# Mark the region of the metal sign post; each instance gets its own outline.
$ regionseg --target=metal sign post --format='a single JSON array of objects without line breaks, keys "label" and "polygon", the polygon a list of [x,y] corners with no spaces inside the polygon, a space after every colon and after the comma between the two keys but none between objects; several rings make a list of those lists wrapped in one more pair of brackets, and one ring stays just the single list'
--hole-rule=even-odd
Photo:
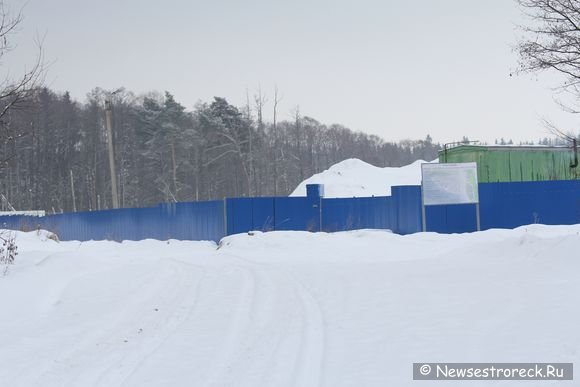
[{"label": "metal sign post", "polygon": [[421,198],[422,216],[422,231],[425,232],[426,232],[426,212],[424,198],[424,190],[422,186],[421,193]]},{"label": "metal sign post", "polygon": [[480,222],[480,206],[478,201],[476,204],[476,215],[477,231],[481,231]]}]

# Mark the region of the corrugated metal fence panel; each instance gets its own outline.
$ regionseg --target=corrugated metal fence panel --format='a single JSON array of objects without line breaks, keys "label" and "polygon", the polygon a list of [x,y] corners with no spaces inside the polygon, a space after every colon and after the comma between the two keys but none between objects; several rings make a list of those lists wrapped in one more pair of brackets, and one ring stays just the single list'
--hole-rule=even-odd
[{"label": "corrugated metal fence panel", "polygon": [[322,231],[331,232],[351,230],[360,223],[359,218],[358,209],[360,201],[354,198],[329,198],[322,200]]},{"label": "corrugated metal fence panel", "polygon": [[366,198],[331,198],[322,200],[322,231],[330,232],[351,230],[368,228],[383,229],[392,229],[392,214],[391,197],[368,197]]},{"label": "corrugated metal fence panel", "polygon": [[[133,231],[129,234],[128,232],[124,235],[126,240],[138,240],[144,238],[162,240],[171,237],[166,220],[161,215],[163,205],[156,206],[158,207],[141,208],[131,214],[136,226],[132,228]],[[214,218],[206,220],[211,222]]]},{"label": "corrugated metal fence panel", "polygon": [[39,224],[42,217],[31,216],[21,215],[12,215],[10,216],[0,216],[0,228],[24,231],[29,231],[37,229],[37,225]]},{"label": "corrugated metal fence panel", "polygon": [[443,233],[457,233],[477,231],[477,227],[476,204],[462,204],[460,205],[426,206],[426,230],[429,231]]},{"label": "corrugated metal fence panel", "polygon": [[[157,209],[157,214],[137,211],[135,213],[143,225],[140,232],[148,237],[163,240],[170,239],[193,240],[208,240],[219,241],[226,233],[224,219],[224,200],[218,200],[216,201],[194,202],[166,203],[160,204]],[[148,221],[144,221],[145,216]],[[156,218],[159,222],[154,222]]]},{"label": "corrugated metal fence panel", "polygon": [[320,227],[320,213],[319,209],[320,199],[309,197],[264,197],[262,198],[238,198],[226,199],[227,227],[227,231],[228,235],[247,232],[253,230],[261,231],[284,230],[298,230],[319,231]]},{"label": "corrugated metal fence panel", "polygon": [[275,211],[275,221],[274,230],[293,230],[320,231],[320,213],[319,209],[320,203],[320,198],[298,197],[277,197],[274,199]]},{"label": "corrugated metal fence panel", "polygon": [[252,229],[260,231],[270,231],[274,230],[275,224],[275,199],[272,197],[266,197],[262,198],[254,198],[252,201]]},{"label": "corrugated metal fence panel", "polygon": [[274,206],[274,198],[263,197],[265,198],[236,198],[226,199],[227,213],[227,230],[228,235],[243,233],[254,230],[261,231],[269,231],[274,230],[275,217]]},{"label": "corrugated metal fence panel", "polygon": [[[82,241],[93,240],[113,240],[120,241],[125,239],[130,240],[136,240],[139,236],[143,236],[143,239],[150,236],[139,232],[139,228],[152,222],[145,220],[145,224],[139,224],[135,219],[135,213],[133,209],[121,209],[117,210],[106,210],[90,212],[69,213],[45,216],[42,227],[57,234],[60,240],[78,240]],[[139,209],[139,213],[144,211],[149,209]]]},{"label": "corrugated metal fence panel", "polygon": [[252,212],[252,198],[227,198],[226,200],[227,234],[230,235],[247,232],[253,229]]},{"label": "corrugated metal fence panel", "polygon": [[562,181],[518,182],[510,183],[485,183],[479,185],[481,222],[482,229],[497,228],[512,228],[532,223],[551,224],[575,224],[580,223],[580,181],[576,180]]},{"label": "corrugated metal fence panel", "polygon": [[[212,240],[217,242],[226,235],[224,211],[224,203],[223,199],[218,201],[198,202],[193,203],[196,209],[195,216],[197,226],[196,231],[193,232],[193,240]],[[210,220],[206,220],[207,217]]]},{"label": "corrugated metal fence panel", "polygon": [[224,200],[217,201],[193,202],[170,203],[160,205],[161,214],[160,218],[165,227],[166,235],[159,239],[205,240],[211,240],[218,241],[225,235],[224,212]]},{"label": "corrugated metal fence panel", "polygon": [[156,207],[148,208],[137,208],[60,214],[43,217],[17,216],[6,216],[0,217],[0,225],[5,228],[27,231],[34,230],[40,227],[56,233],[61,240],[114,240],[118,241],[127,240],[158,239],[209,240],[218,241],[226,234],[224,220],[224,206],[223,201],[209,201],[207,202],[191,202],[171,204],[162,204]]},{"label": "corrugated metal fence panel", "polygon": [[392,196],[396,212],[396,223],[393,230],[395,232],[402,235],[420,232],[422,229],[421,186],[396,186],[392,188]]},{"label": "corrugated metal fence panel", "polygon": [[139,208],[137,209],[124,209],[62,214],[47,216],[45,221],[46,229],[57,234],[60,240],[111,240],[120,241],[124,240],[157,239],[165,239],[168,234],[167,226],[159,214],[159,208]]}]

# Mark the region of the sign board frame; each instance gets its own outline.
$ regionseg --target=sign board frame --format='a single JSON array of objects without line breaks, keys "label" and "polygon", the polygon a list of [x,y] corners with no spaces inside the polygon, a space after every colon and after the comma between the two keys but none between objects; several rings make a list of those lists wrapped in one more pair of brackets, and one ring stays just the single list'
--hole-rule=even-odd
[{"label": "sign board frame", "polygon": [[[426,231],[426,206],[472,204],[476,204],[476,215],[477,231],[480,231],[480,215],[477,170],[477,162],[470,162],[466,163],[421,163],[421,187],[422,221],[422,232]],[[441,198],[425,200],[425,170],[447,170],[446,173],[455,170],[461,173],[452,175],[453,177],[458,178],[454,181],[446,181],[451,186],[456,185],[453,190],[440,189],[440,193],[443,197],[448,194],[459,191],[461,184],[473,189],[473,184],[476,188],[471,192],[463,190],[465,194],[464,198],[449,198],[443,201]],[[440,176],[445,183],[445,173]],[[435,190],[439,187],[435,186]],[[463,183],[461,180],[463,177]]]}]

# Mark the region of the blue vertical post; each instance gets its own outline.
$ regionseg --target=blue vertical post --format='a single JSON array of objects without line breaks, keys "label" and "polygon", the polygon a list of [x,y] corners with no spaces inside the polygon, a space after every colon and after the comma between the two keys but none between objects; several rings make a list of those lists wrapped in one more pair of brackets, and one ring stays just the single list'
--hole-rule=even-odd
[{"label": "blue vertical post", "polygon": [[228,236],[229,235],[228,231],[227,210],[227,200],[224,196],[223,203],[223,213],[224,231],[224,236]]},{"label": "blue vertical post", "polygon": [[322,231],[322,199],[324,196],[324,184],[307,184],[306,187],[308,203],[310,205],[314,208],[318,208],[318,229],[314,231]]}]

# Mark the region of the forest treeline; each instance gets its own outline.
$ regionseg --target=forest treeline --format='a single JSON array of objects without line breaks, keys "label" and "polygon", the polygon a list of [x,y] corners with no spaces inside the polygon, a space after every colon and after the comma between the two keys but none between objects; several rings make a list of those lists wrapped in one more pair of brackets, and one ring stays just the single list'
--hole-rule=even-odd
[{"label": "forest treeline", "polygon": [[9,205],[18,210],[38,209],[53,212],[79,211],[111,208],[112,202],[105,121],[105,100],[110,99],[113,113],[113,136],[120,207],[150,206],[162,202],[220,199],[225,197],[287,195],[304,179],[348,158],[358,158],[377,166],[401,166],[418,159],[434,160],[440,147],[428,137],[416,141],[386,142],[377,136],[353,131],[339,124],[326,125],[295,110],[292,119],[276,121],[276,110],[272,122],[263,121],[266,106],[261,96],[250,105],[235,107],[220,97],[206,103],[199,103],[191,110],[186,109],[169,93],[155,93],[139,96],[122,89],[113,95],[101,89],[94,89],[83,103],[73,100],[68,93],[58,93],[43,87],[23,108],[10,110],[1,124],[7,138],[0,152],[4,164],[0,170],[0,192],[4,209]]}]

